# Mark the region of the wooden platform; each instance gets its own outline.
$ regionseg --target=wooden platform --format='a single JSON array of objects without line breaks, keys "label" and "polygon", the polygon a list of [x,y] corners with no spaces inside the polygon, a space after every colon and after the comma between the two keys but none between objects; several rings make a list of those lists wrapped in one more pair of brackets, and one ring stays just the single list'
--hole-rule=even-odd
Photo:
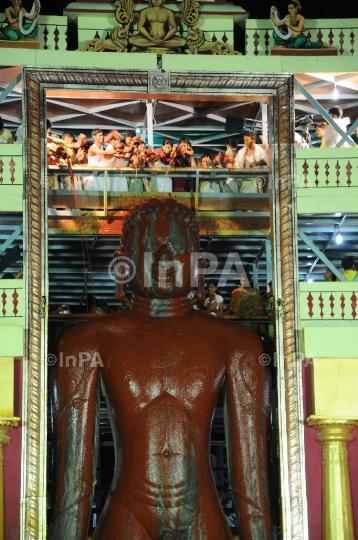
[{"label": "wooden platform", "polygon": [[4,48],[25,49],[40,49],[40,45],[39,41],[30,40],[28,41],[23,40],[25,41],[20,40],[18,41],[4,40],[0,40],[0,48]]},{"label": "wooden platform", "polygon": [[271,55],[274,56],[338,56],[338,49],[334,48],[310,49],[303,49],[285,48],[275,47],[271,49]]}]

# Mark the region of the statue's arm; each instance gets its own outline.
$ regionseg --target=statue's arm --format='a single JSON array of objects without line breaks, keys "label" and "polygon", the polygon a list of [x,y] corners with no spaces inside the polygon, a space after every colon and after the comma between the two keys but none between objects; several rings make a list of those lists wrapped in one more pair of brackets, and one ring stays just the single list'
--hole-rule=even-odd
[{"label": "statue's arm", "polygon": [[164,39],[164,41],[170,40],[177,32],[178,31],[178,27],[176,22],[174,12],[170,10],[168,19],[168,23],[170,27],[170,29],[167,33]]},{"label": "statue's arm", "polygon": [[140,13],[138,24],[138,32],[144,36],[146,38],[151,41],[153,39],[148,32],[144,26],[144,25],[146,21],[146,16],[145,11],[147,10],[142,10]]},{"label": "statue's arm", "polygon": [[303,16],[299,15],[298,18],[299,23],[298,26],[294,26],[286,22],[287,23],[285,23],[287,27],[297,32],[302,32],[304,28],[305,19]]},{"label": "statue's arm", "polygon": [[282,26],[286,23],[282,22],[278,22],[274,15],[276,9],[274,6],[271,10],[270,15],[271,20],[273,21],[276,26]]},{"label": "statue's arm", "polygon": [[89,520],[91,511],[95,478],[98,435],[98,392],[97,387],[98,371],[97,356],[80,343],[87,343],[71,330],[69,337],[64,337],[59,346],[56,365],[50,368],[50,391],[53,434],[52,441],[53,452],[52,493],[51,507],[52,515],[49,524],[49,539],[86,540]]},{"label": "statue's arm", "polygon": [[12,14],[12,10],[11,6],[5,9],[5,13],[7,20],[9,24],[15,24],[20,19],[17,17],[13,17]]},{"label": "statue's arm", "polygon": [[242,328],[236,331],[238,337],[231,336],[231,343],[237,342],[236,350],[231,348],[227,370],[224,404],[224,412],[230,481],[239,527],[239,535],[248,540],[269,540],[271,536],[271,525],[267,476],[267,424],[268,420],[267,411],[268,406],[265,379],[265,369],[260,363],[260,358],[263,352],[261,342],[256,333]]},{"label": "statue's arm", "polygon": [[38,15],[39,9],[39,4],[36,0],[34,3],[35,7],[34,13],[32,15],[24,10],[24,14],[26,19],[31,20],[35,20]]}]

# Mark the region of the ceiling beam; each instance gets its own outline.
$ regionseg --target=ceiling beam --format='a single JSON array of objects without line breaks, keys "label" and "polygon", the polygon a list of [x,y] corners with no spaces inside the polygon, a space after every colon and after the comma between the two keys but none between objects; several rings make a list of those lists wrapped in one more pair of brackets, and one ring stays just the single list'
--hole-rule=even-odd
[{"label": "ceiling beam", "polygon": [[70,113],[68,114],[51,117],[48,117],[51,121],[54,125],[54,123],[79,117],[87,116],[85,114],[81,113]]},{"label": "ceiling beam", "polygon": [[141,100],[135,100],[131,101],[120,102],[104,105],[93,108],[90,109],[91,114],[97,112],[101,112],[107,110],[113,109],[120,108],[131,105],[136,104],[141,102]]},{"label": "ceiling beam", "polygon": [[4,114],[5,113],[1,113],[1,115],[2,119],[7,121],[10,122],[17,124],[21,124],[22,122],[22,118],[19,118]]},{"label": "ceiling beam", "polygon": [[[316,99],[325,100],[332,100],[337,101],[337,98],[333,97],[333,93],[321,94],[312,93],[311,95]],[[346,99],[358,98],[358,93],[343,94],[339,93],[339,100]],[[305,96],[304,96],[300,93],[295,95],[295,100],[306,100]],[[307,89],[306,85],[304,88]]]},{"label": "ceiling beam", "polygon": [[0,103],[4,101],[6,97],[10,94],[12,90],[14,90],[17,85],[22,79],[22,70],[17,77],[1,92],[0,97]]},{"label": "ceiling beam", "polygon": [[[22,94],[22,88],[13,87],[11,91],[11,92],[19,94]],[[3,88],[5,90],[7,89],[9,85],[5,83],[1,82],[0,83],[0,88]]]},{"label": "ceiling beam", "polygon": [[314,113],[312,114],[317,115],[319,114],[316,109],[313,108],[302,104],[300,103],[295,103],[295,109],[301,110],[308,113]]},{"label": "ceiling beam", "polygon": [[97,117],[112,121],[112,122],[125,124],[133,128],[139,127],[142,123],[136,123],[122,118],[104,114],[100,113],[93,113],[90,115]]},{"label": "ceiling beam", "polygon": [[[307,73],[304,74],[306,75],[321,79],[321,81],[325,81],[329,84],[335,83],[337,86],[341,86],[347,88],[358,90],[358,83],[352,82],[351,83],[351,79],[358,77],[358,73],[350,73],[335,77],[324,73],[315,73],[313,74]],[[305,84],[305,89],[315,88],[311,85],[316,83],[310,83],[310,88]]]},{"label": "ceiling beam", "polygon": [[235,136],[240,134],[241,133],[232,134],[228,135],[227,133],[223,133],[222,135],[215,134],[204,138],[199,139],[194,142],[199,143],[203,143],[219,139],[224,138],[234,137]]},{"label": "ceiling beam", "polygon": [[168,120],[160,122],[157,122],[155,125],[160,128],[165,125],[173,124],[192,118],[196,116],[199,116],[192,113],[184,115],[181,116],[178,116]]},{"label": "ceiling beam", "polygon": [[50,98],[47,98],[46,101],[53,104],[62,106],[62,107],[78,111],[78,112],[82,112],[86,114],[90,114],[90,109],[76,104],[69,103],[54,99]]}]

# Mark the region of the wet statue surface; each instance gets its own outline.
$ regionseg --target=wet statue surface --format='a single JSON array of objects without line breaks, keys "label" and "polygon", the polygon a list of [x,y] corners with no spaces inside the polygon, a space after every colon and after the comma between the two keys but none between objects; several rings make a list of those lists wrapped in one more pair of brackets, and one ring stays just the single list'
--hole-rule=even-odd
[{"label": "wet statue surface", "polygon": [[[54,430],[53,517],[49,527],[49,539],[85,540],[91,508],[95,475],[99,385],[106,394],[116,446],[116,465],[112,487],[93,537],[97,540],[230,540],[232,536],[218,498],[211,470],[209,443],[212,419],[219,393],[224,388],[224,413],[226,425],[228,460],[234,502],[240,525],[240,537],[244,540],[266,540],[271,538],[267,481],[266,412],[265,372],[258,360],[263,351],[259,337],[247,327],[190,309],[190,276],[199,272],[190,253],[199,251],[198,228],[194,218],[183,205],[169,199],[152,201],[132,209],[124,224],[121,255],[133,260],[137,268],[136,276],[130,283],[133,294],[131,309],[102,317],[75,327],[62,336],[58,352],[70,357],[67,367],[55,366],[50,374]],[[88,361],[80,361],[80,354],[88,353]],[[199,295],[203,284],[199,276]]]}]

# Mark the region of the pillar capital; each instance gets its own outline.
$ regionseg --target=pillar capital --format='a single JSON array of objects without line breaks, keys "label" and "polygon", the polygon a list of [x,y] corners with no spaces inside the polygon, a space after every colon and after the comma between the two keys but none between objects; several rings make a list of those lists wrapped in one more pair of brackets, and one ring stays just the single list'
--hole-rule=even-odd
[{"label": "pillar capital", "polygon": [[311,415],[307,420],[307,425],[321,432],[317,435],[316,440],[321,443],[330,442],[341,442],[348,443],[354,441],[354,437],[349,432],[358,427],[358,418],[350,418],[337,416],[329,418]]}]

